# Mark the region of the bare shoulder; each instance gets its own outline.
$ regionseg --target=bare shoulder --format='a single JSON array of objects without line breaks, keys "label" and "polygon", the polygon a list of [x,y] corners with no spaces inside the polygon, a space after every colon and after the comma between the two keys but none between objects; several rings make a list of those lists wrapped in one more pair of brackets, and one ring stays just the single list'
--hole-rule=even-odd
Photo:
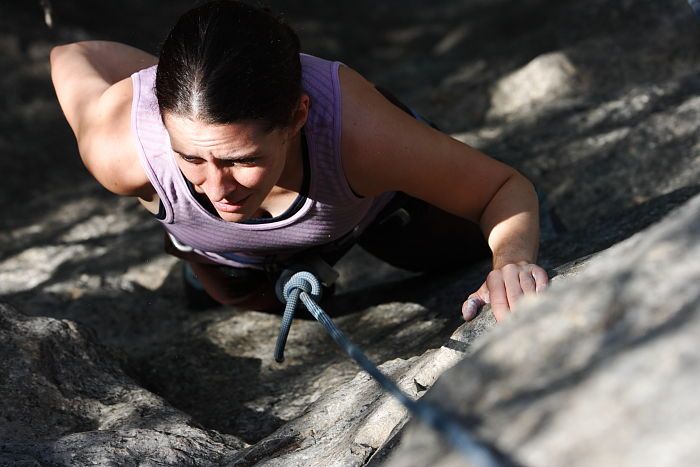
[{"label": "bare shoulder", "polygon": [[138,156],[130,128],[132,92],[131,73],[156,62],[156,58],[147,53],[124,44],[100,41],[87,41],[53,47],[50,56],[51,76],[60,106],[75,135],[83,162],[88,169],[103,186],[117,194],[137,196],[148,189],[148,182],[145,172],[138,162]]},{"label": "bare shoulder", "polygon": [[497,191],[516,172],[506,165],[416,119],[389,101],[368,81],[351,69],[343,66],[339,69],[342,99],[342,124],[341,157],[348,181],[355,192],[365,196],[374,196],[385,191],[401,191],[454,214],[471,219],[478,219],[481,213]]},{"label": "bare shoulder", "polygon": [[[406,191],[404,176],[411,168],[411,159],[435,146],[445,135],[418,121],[388,100],[377,90],[373,84],[351,68],[341,66],[339,73],[341,82],[342,104],[342,131],[341,150],[345,172],[352,187],[357,193],[367,196],[372,196],[385,191]],[[398,161],[404,162],[397,166]]]},{"label": "bare shoulder", "polygon": [[86,166],[97,180],[106,188],[116,194],[128,196],[137,196],[148,200],[155,192],[139,160],[135,136],[131,127],[131,119],[133,90],[132,81],[130,77],[112,85],[100,95],[89,117],[89,122],[78,137],[78,142],[81,155]]}]

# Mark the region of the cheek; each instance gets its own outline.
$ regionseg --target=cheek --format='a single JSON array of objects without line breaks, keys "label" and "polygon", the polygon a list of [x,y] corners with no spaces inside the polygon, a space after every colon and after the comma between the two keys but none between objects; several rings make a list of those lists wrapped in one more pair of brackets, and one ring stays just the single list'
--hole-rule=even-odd
[{"label": "cheek", "polygon": [[263,188],[269,185],[274,185],[275,180],[271,180],[272,173],[269,168],[257,167],[252,167],[248,168],[243,168],[235,174],[236,181],[243,186],[250,188]]},{"label": "cheek", "polygon": [[206,173],[201,166],[190,164],[183,165],[178,163],[178,165],[185,178],[195,185],[202,185],[206,179]]}]

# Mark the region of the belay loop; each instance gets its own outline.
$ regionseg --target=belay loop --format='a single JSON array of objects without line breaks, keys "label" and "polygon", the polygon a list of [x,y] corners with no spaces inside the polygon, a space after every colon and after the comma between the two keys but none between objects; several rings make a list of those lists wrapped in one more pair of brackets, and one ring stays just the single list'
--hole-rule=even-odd
[{"label": "belay loop", "polygon": [[441,409],[421,400],[414,400],[400,389],[392,380],[382,373],[360,349],[356,346],[338,329],[330,318],[314,300],[320,297],[322,288],[319,280],[311,273],[306,271],[296,272],[285,270],[276,283],[276,294],[286,305],[275,349],[275,360],[281,363],[284,359],[284,348],[298,302],[302,301],[309,311],[323,326],[337,344],[351,357],[387,392],[396,397],[414,417],[437,431],[442,435],[477,467],[496,467],[504,465],[494,452],[477,440]]}]

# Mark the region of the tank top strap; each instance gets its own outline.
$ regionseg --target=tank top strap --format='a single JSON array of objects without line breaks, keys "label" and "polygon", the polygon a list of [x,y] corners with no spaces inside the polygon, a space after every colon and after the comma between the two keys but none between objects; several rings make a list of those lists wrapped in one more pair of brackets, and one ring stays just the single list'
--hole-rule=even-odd
[{"label": "tank top strap", "polygon": [[174,189],[173,176],[169,168],[168,160],[170,149],[169,137],[161,119],[156,96],[154,91],[155,81],[156,65],[132,74],[133,93],[131,119],[131,126],[136,142],[140,161],[151,183],[159,196],[164,214],[160,219],[162,222],[169,223],[173,222],[174,212],[172,204],[177,200],[177,194]]}]

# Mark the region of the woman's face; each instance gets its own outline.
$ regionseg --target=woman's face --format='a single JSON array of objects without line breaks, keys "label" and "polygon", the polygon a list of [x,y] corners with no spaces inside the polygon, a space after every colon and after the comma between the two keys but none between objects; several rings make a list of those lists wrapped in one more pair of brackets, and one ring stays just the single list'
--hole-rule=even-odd
[{"label": "woman's face", "polygon": [[195,190],[208,198],[222,219],[232,222],[239,222],[252,217],[281,177],[295,132],[292,128],[275,129],[267,133],[259,122],[246,122],[220,125],[209,124],[183,117],[166,114],[164,120],[176,158],[177,164],[184,175],[193,185]]}]

